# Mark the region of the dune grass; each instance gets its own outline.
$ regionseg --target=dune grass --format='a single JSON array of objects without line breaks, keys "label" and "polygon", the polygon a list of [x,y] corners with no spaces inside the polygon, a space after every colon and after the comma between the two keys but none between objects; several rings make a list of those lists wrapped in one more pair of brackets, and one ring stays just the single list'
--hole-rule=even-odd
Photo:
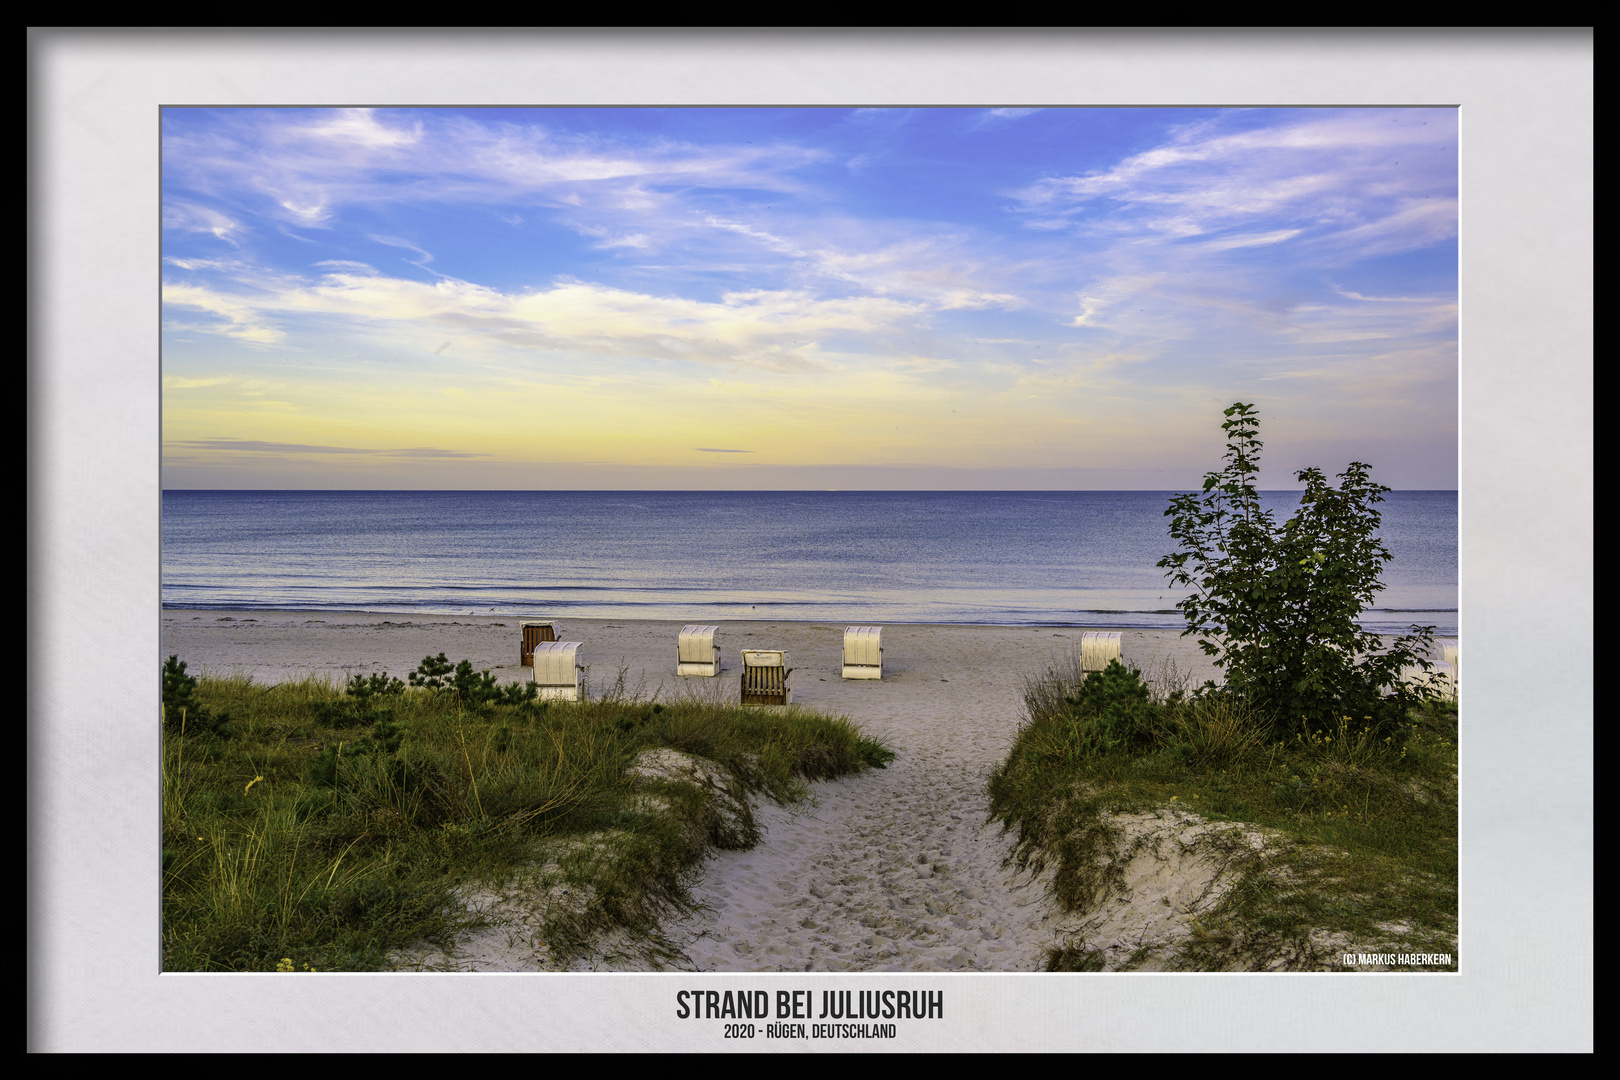
[{"label": "dune grass", "polygon": [[[1234,849],[1237,882],[1215,909],[1199,919],[1177,965],[1200,970],[1255,966],[1268,957],[1287,955],[1293,968],[1339,968],[1323,941],[1365,943],[1396,938],[1405,951],[1457,952],[1457,712],[1454,702],[1413,710],[1396,732],[1379,735],[1355,718],[1342,718],[1332,730],[1287,734],[1231,697],[1216,694],[1190,700],[1172,668],[1160,673],[1142,700],[1108,719],[1080,701],[1084,675],[1073,660],[1029,677],[1025,685],[1026,720],[1010,753],[990,779],[992,815],[1016,834],[1015,861],[1025,869],[1052,868],[1054,898],[1068,912],[1090,912],[1112,894],[1115,833],[1109,815],[1169,808],[1187,810],[1209,820],[1259,826],[1271,836],[1268,856]],[[1083,970],[1097,963],[1082,945],[1049,955],[1052,970]]]},{"label": "dune grass", "polygon": [[316,680],[267,686],[242,678],[191,680],[171,668],[164,742],[162,765],[164,969],[197,971],[386,970],[391,952],[422,941],[446,943],[474,923],[457,892],[471,883],[503,879],[567,837],[614,836],[615,859],[572,858],[569,871],[596,894],[588,916],[556,931],[559,948],[583,948],[589,934],[610,927],[648,934],[661,914],[690,903],[683,882],[715,844],[750,846],[758,832],[719,829],[704,793],[692,785],[664,785],[660,813],[650,813],[626,770],[643,750],[667,747],[720,763],[737,794],[760,793],[785,803],[804,799],[808,782],[885,764],[894,755],[847,720],[808,712],[744,709],[698,698],[657,703],[625,688],[624,677],[588,703],[545,703],[492,694],[473,704],[453,689],[408,689],[383,682],[345,688]]}]

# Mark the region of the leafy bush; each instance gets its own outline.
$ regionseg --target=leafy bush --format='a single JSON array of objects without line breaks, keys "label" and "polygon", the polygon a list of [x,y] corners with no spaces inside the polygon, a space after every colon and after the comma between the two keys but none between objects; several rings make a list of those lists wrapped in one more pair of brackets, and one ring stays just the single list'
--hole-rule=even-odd
[{"label": "leafy bush", "polygon": [[1383,732],[1399,726],[1410,709],[1432,697],[1434,692],[1401,683],[1400,670],[1408,665],[1428,670],[1434,627],[1417,627],[1386,648],[1380,636],[1362,628],[1356,620],[1381,589],[1380,573],[1392,556],[1376,535],[1382,519],[1375,507],[1389,488],[1372,482],[1369,464],[1352,462],[1333,488],[1318,468],[1300,470],[1295,477],[1306,486],[1298,512],[1279,527],[1270,510],[1263,510],[1254,483],[1261,446],[1254,406],[1238,402],[1225,410],[1228,443],[1223,470],[1206,474],[1202,493],[1176,496],[1165,513],[1181,550],[1158,562],[1174,585],[1194,590],[1177,605],[1185,615],[1187,630],[1225,672],[1227,688],[1277,716],[1282,725],[1319,732],[1348,717]]}]

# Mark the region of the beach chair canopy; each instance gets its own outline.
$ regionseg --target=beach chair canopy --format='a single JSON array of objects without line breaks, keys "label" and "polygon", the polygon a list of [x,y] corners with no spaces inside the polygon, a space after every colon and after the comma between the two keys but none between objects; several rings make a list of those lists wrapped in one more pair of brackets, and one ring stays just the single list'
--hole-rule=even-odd
[{"label": "beach chair canopy", "polygon": [[1121,647],[1121,634],[1117,632],[1084,632],[1081,636],[1081,652],[1082,668],[1084,672],[1104,671],[1112,660],[1122,660]]},{"label": "beach chair canopy", "polygon": [[842,676],[847,679],[853,678],[880,679],[882,674],[882,627],[862,626],[851,626],[846,629],[844,637]]},{"label": "beach chair canopy", "polygon": [[534,683],[542,689],[563,687],[577,689],[579,684],[579,652],[583,643],[575,642],[543,642],[536,645],[533,654]]},{"label": "beach chair canopy", "polygon": [[849,665],[863,665],[880,666],[882,662],[881,627],[861,626],[851,626],[846,629],[844,637],[844,664]]},{"label": "beach chair canopy", "polygon": [[719,674],[721,666],[720,652],[716,645],[717,626],[692,624],[682,628],[678,637],[677,675],[711,677]]},{"label": "beach chair canopy", "polygon": [[718,626],[693,624],[683,627],[678,636],[678,663],[712,663],[716,657],[715,638]]}]

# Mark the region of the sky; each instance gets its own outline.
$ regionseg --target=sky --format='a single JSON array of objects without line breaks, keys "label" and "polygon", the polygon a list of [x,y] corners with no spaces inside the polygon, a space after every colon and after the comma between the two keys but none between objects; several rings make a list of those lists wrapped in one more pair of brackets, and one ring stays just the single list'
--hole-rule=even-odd
[{"label": "sky", "polygon": [[1450,109],[965,108],[167,109],[163,113],[162,375],[164,488],[712,490],[1184,490],[1221,465],[1223,407],[1250,401],[1261,415],[1262,488],[1294,488],[1297,469],[1371,462],[1375,480],[1401,490],[1457,487],[1457,111]]}]

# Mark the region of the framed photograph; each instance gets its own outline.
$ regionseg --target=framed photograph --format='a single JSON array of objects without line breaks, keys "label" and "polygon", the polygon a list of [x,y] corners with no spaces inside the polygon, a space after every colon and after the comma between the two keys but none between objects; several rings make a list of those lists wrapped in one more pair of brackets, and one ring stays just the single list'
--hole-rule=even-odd
[{"label": "framed photograph", "polygon": [[[35,33],[31,528],[41,682],[29,705],[35,788],[30,966],[33,1049],[969,1050],[1324,1049],[1397,1049],[1590,1049],[1590,217],[1591,33],[1052,32]],[[541,877],[446,878],[484,917],[413,951],[375,930],[438,895],[409,859],[494,860],[524,824],[555,847]],[[570,818],[528,762],[603,738],[643,786]],[[1510,799],[1538,800],[1538,857],[1570,906],[1525,926],[1518,887],[1486,884],[1523,837],[1499,824]],[[1541,628],[1557,686],[1532,704],[1570,756],[1512,741],[1524,695],[1498,662],[1524,624]],[[772,703],[780,724],[760,745],[693,741],[739,694]],[[1505,970],[1534,948],[1564,991],[1527,1009]],[[254,711],[266,684],[313,678],[294,724]],[[1269,718],[1232,717],[1196,692],[1205,678],[1236,680]],[[254,859],[307,882],[297,902],[251,892]],[[1326,689],[1268,673],[1285,639],[1314,642],[1296,658]],[[1418,683],[1449,699],[1428,727],[1401,720]],[[88,949],[117,955],[121,981],[81,985]],[[1530,546],[1555,553],[1509,584],[1500,569]],[[687,802],[706,840],[674,861]],[[1280,614],[1251,619],[1259,573]],[[183,732],[209,767],[169,760]],[[1476,658],[1464,708],[1456,641]],[[1231,534],[1225,511],[1264,527]]]}]

